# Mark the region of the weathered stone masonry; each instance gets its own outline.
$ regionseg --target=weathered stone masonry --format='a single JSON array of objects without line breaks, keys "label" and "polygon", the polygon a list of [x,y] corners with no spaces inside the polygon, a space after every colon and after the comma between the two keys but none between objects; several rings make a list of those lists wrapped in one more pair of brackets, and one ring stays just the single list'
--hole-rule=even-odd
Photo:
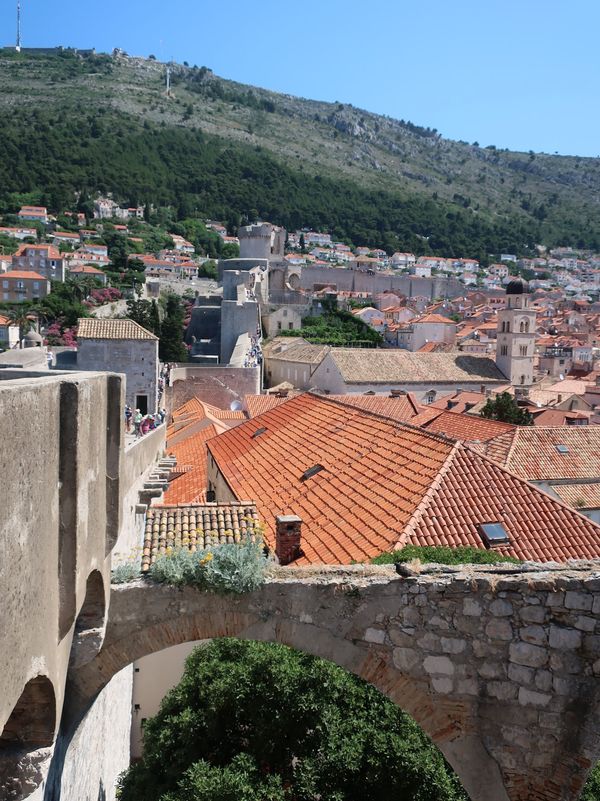
[{"label": "weathered stone masonry", "polygon": [[113,588],[105,642],[99,656],[75,673],[69,691],[72,717],[80,716],[110,677],[134,659],[185,641],[226,636],[281,642],[335,662],[369,681],[415,718],[453,765],[473,801],[564,801],[577,798],[590,768],[600,756],[599,722],[600,678],[600,564],[577,563],[566,567],[550,566],[510,570],[442,568],[407,577],[397,576],[391,568],[282,569],[261,591],[242,597],[225,597],[140,583]]}]

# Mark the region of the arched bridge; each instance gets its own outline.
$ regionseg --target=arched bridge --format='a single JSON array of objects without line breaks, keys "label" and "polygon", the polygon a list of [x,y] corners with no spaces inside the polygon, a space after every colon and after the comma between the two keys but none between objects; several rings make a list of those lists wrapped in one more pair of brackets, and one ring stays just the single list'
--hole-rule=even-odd
[{"label": "arched bridge", "polygon": [[103,648],[90,662],[72,670],[67,695],[71,716],[79,717],[116,672],[140,657],[183,642],[225,636],[280,642],[331,661],[364,678],[414,717],[453,765],[472,801],[570,801],[578,797],[588,772],[600,755],[600,564],[578,564],[565,567],[516,567],[512,570],[455,568],[425,569],[420,575],[398,576],[392,567],[364,567],[309,569],[283,569],[260,590],[248,595],[226,597],[140,582],[113,588]]}]

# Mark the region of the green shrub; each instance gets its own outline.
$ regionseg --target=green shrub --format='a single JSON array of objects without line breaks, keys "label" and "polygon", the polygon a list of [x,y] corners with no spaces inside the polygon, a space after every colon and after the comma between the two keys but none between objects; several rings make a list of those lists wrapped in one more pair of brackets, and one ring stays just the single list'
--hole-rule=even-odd
[{"label": "green shrub", "polygon": [[128,562],[119,565],[112,570],[111,575],[111,584],[121,584],[136,580],[140,577],[140,567],[138,563]]},{"label": "green shrub", "polygon": [[455,548],[445,547],[408,545],[394,552],[383,553],[372,560],[372,564],[394,564],[402,562],[406,562],[417,559],[424,563],[451,564],[451,565],[472,564],[519,563],[518,559],[490,550],[471,547],[459,547]]},{"label": "green shrub", "polygon": [[157,559],[148,572],[148,576],[155,581],[180,587],[189,586],[219,593],[243,593],[252,591],[263,585],[269,561],[264,555],[262,541],[248,538],[241,543],[223,544],[212,549],[192,552],[185,548],[178,549]]}]

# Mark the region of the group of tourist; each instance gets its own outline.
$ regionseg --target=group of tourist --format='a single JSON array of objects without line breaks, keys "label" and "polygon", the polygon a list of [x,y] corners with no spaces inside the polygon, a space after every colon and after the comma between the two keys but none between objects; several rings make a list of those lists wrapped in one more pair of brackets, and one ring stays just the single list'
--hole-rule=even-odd
[{"label": "group of tourist", "polygon": [[136,438],[142,437],[162,424],[166,417],[166,411],[163,407],[153,414],[145,414],[144,416],[138,408],[134,412],[129,404],[125,405],[125,424],[127,433],[135,433]]},{"label": "group of tourist", "polygon": [[251,337],[251,345],[246,355],[244,363],[244,367],[255,367],[262,364],[263,356],[260,341],[260,330],[258,330],[257,335]]}]

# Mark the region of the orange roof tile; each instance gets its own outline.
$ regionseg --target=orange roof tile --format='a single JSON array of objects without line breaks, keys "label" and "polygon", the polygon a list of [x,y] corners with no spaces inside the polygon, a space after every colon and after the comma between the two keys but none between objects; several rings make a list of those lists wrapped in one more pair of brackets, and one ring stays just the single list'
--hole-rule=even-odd
[{"label": "orange roof tile", "polygon": [[440,482],[415,516],[401,544],[407,543],[453,547],[467,545],[482,547],[482,540],[478,531],[478,524],[489,522],[501,522],[510,538],[510,544],[495,547],[499,552],[526,560],[545,561],[564,561],[575,558],[585,559],[596,558],[600,555],[600,527],[562,503],[461,445],[457,445],[456,450],[443,471]]},{"label": "orange roof tile", "polygon": [[[600,556],[600,527],[458,442],[396,422],[329,397],[306,393],[283,403],[256,418],[208,441],[207,448],[236,498],[255,500],[264,525],[267,544],[273,548],[275,516],[282,513],[297,514],[303,519],[302,547],[304,556],[296,563],[346,563],[365,560],[404,543],[483,546],[477,525],[484,522],[502,522],[512,540],[504,551],[522,558],[548,560]],[[305,471],[319,464],[322,469],[308,478]]]},{"label": "orange roof tile", "polygon": [[4,279],[8,278],[11,279],[27,279],[37,281],[43,281],[47,280],[45,277],[34,271],[20,270],[12,270],[1,274]]},{"label": "orange roof tile", "polygon": [[[564,479],[600,478],[600,426],[587,426],[568,425],[557,427],[530,426],[519,427],[488,442],[484,452],[495,461],[518,476],[529,481]],[[561,448],[566,448],[566,452],[561,452]]]},{"label": "orange roof tile", "polygon": [[449,410],[436,410],[438,413],[436,417],[421,424],[426,430],[439,433],[451,438],[470,442],[475,441],[487,441],[515,429],[514,425],[473,415],[469,415]]}]

